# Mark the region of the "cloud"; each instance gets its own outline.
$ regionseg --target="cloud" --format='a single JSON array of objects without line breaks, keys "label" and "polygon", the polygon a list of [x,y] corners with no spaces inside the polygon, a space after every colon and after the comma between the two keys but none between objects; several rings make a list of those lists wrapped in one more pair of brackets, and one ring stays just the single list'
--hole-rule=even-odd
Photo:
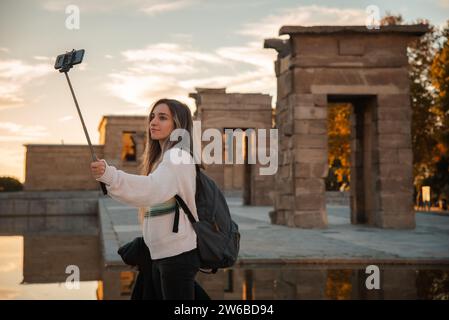
[{"label": "cloud", "polygon": [[155,100],[162,97],[171,97],[177,99],[185,100],[186,97],[185,92],[182,88],[177,85],[177,79],[172,76],[167,76],[162,74],[144,75],[137,74],[134,72],[122,72],[120,73],[110,74],[112,82],[106,85],[107,90],[117,97],[134,106],[147,107]]},{"label": "cloud", "polygon": [[[79,7],[81,13],[84,12],[94,12],[101,13],[118,11],[122,11],[127,8],[142,12],[149,15],[153,15],[171,11],[176,11],[196,4],[200,2],[200,0],[177,0],[173,1],[155,0],[151,1],[145,0],[110,0],[106,2],[103,0],[78,0],[75,5]],[[42,3],[43,8],[48,11],[65,11],[65,8],[69,5],[74,5],[73,0],[49,0]]]},{"label": "cloud", "polygon": [[260,1],[253,0],[249,1],[218,1],[214,2],[210,1],[204,4],[219,10],[224,9],[233,9],[240,10],[250,8],[255,8],[253,7],[259,8],[265,5],[269,5],[273,3],[273,0],[262,0]]},{"label": "cloud", "polygon": [[216,63],[219,64],[224,62],[220,58],[214,55],[197,51],[172,43],[159,43],[154,45],[150,45],[143,49],[131,50],[124,51],[122,54],[128,62],[143,62],[159,64],[172,64],[177,66],[181,66],[185,64],[192,64],[196,62]]},{"label": "cloud", "polygon": [[7,176],[14,177],[20,180],[20,181],[24,181],[24,171],[25,153],[25,149],[19,141],[7,141],[9,142],[0,141],[0,176]]},{"label": "cloud", "polygon": [[245,65],[250,67],[249,70],[241,71],[229,76],[225,75],[187,80],[180,83],[185,87],[227,87],[227,92],[256,92],[267,93],[271,95],[275,98],[276,92],[276,80],[274,70],[274,62],[276,59],[276,51],[263,48],[263,39],[273,37],[278,37],[278,32],[281,26],[286,25],[325,25],[332,21],[332,24],[341,25],[348,25],[353,24],[364,25],[366,16],[365,10],[324,7],[314,5],[312,6],[303,6],[281,9],[277,14],[273,14],[251,23],[245,24],[237,33],[251,38],[252,39],[242,46],[225,47],[219,48],[215,51],[218,56],[224,60],[234,62],[234,70],[242,70],[241,66]]},{"label": "cloud", "polygon": [[278,37],[278,33],[281,26],[286,25],[300,25],[304,26],[321,25],[365,25],[366,15],[365,9],[343,9],[313,5],[310,6],[301,6],[294,8],[289,8],[281,9],[279,13],[270,15],[258,21],[245,24],[237,33],[243,35],[251,36],[258,39],[262,39],[274,37]]},{"label": "cloud", "polygon": [[261,69],[273,72],[273,62],[276,58],[276,54],[271,50],[264,49],[261,42],[253,41],[248,43],[244,46],[228,47],[223,47],[216,50],[217,54],[224,59],[232,60],[236,62],[239,62],[251,65]]},{"label": "cloud", "polygon": [[0,110],[12,107],[22,106],[24,101],[23,96],[23,91],[24,87],[36,79],[44,77],[52,71],[52,65],[43,63],[35,64],[28,64],[20,60],[14,60],[6,60],[0,61]]},{"label": "cloud", "polygon": [[53,59],[49,57],[43,56],[35,56],[33,57],[35,60],[42,61],[53,61]]},{"label": "cloud", "polygon": [[143,4],[146,2],[143,0],[110,0],[106,3],[102,0],[78,0],[75,4],[73,0],[49,0],[42,3],[43,8],[48,11],[65,11],[66,7],[70,5],[76,5],[80,8],[80,12],[107,12],[111,11],[120,10],[127,7],[138,6]]},{"label": "cloud", "polygon": [[171,97],[183,101],[187,103],[191,103],[187,93],[194,88],[187,88],[182,86],[180,81],[184,78],[191,78],[200,73],[208,73],[209,68],[216,66],[225,66],[226,61],[215,53],[207,53],[198,51],[188,46],[182,46],[178,44],[168,43],[156,43],[140,49],[127,50],[121,53],[124,61],[128,66],[125,70],[109,74],[111,82],[106,85],[106,89],[112,94],[133,106],[147,107],[154,100],[161,97]]},{"label": "cloud", "polygon": [[438,2],[439,6],[443,7],[444,8],[449,8],[449,0],[439,0]]},{"label": "cloud", "polygon": [[250,37],[249,41],[245,44],[238,46],[221,47],[208,52],[202,52],[191,48],[190,40],[186,45],[171,43],[160,43],[149,45],[140,49],[125,50],[121,54],[128,66],[125,70],[116,72],[109,75],[111,82],[106,85],[107,90],[112,94],[125,101],[131,106],[147,106],[156,99],[162,97],[173,97],[185,101],[189,92],[193,92],[195,87],[226,87],[229,92],[254,92],[268,93],[275,97],[276,87],[276,80],[274,72],[275,51],[263,49],[263,38],[278,37],[278,31],[282,25],[306,25],[329,24],[329,20],[334,24],[364,24],[366,15],[365,11],[361,9],[342,9],[312,5],[285,9],[254,22],[246,24],[236,33]]},{"label": "cloud", "polygon": [[230,76],[225,75],[205,78],[187,80],[180,83],[186,87],[200,87],[204,86],[217,87],[227,87],[227,91],[244,92],[256,92],[267,93],[275,97],[276,89],[276,80],[274,70],[274,62],[276,58],[276,51],[263,48],[263,39],[273,37],[278,37],[278,33],[281,26],[286,25],[323,25],[330,24],[343,25],[358,24],[363,25],[365,22],[366,14],[364,9],[342,9],[312,5],[281,9],[278,13],[267,16],[257,21],[245,24],[236,34],[248,36],[251,40],[242,46],[224,47],[216,49],[216,54],[223,59],[229,61],[233,61],[236,68],[245,65],[251,68],[246,71],[240,71]]},{"label": "cloud", "polygon": [[243,72],[233,75],[208,77],[192,79],[190,80],[180,81],[180,85],[187,88],[204,87],[216,88],[219,87],[226,87],[227,92],[256,93],[267,93],[274,95],[276,81],[272,74],[267,73],[264,69],[259,69],[259,70]]},{"label": "cloud", "polygon": [[19,141],[23,142],[31,140],[36,140],[49,135],[49,133],[46,127],[39,125],[32,125],[28,126],[15,123],[11,122],[0,122],[0,142]]},{"label": "cloud", "polygon": [[65,116],[58,119],[58,121],[62,122],[66,122],[72,120],[74,117],[70,115],[69,116]]},{"label": "cloud", "polygon": [[42,140],[42,138],[50,136],[50,135],[46,127],[39,125],[24,125],[12,122],[0,122],[0,175],[2,176],[6,175],[16,177],[23,182],[24,178],[23,166],[25,159],[25,150],[22,144],[31,143]]},{"label": "cloud", "polygon": [[3,265],[0,265],[0,273],[5,273],[13,271],[17,269],[18,267],[17,263],[9,262]]},{"label": "cloud", "polygon": [[129,65],[125,70],[109,74],[111,82],[106,85],[106,89],[113,95],[128,103],[130,107],[147,107],[155,100],[162,97],[170,97],[181,100],[192,107],[193,101],[188,98],[188,93],[195,91],[195,87],[227,87],[230,91],[249,92],[261,92],[275,94],[275,81],[273,63],[276,53],[270,50],[263,50],[261,43],[251,42],[244,46],[223,47],[211,52],[202,52],[192,49],[190,45],[182,46],[178,44],[166,43],[151,44],[141,49],[127,50],[121,53],[125,62]]},{"label": "cloud", "polygon": [[170,36],[173,40],[177,42],[190,43],[192,42],[193,36],[192,34],[182,33],[173,33],[175,34],[171,34]]},{"label": "cloud", "polygon": [[174,11],[191,6],[198,3],[200,1],[190,0],[179,0],[175,1],[167,2],[166,1],[154,4],[152,4],[146,7],[139,9],[149,15],[153,15],[158,14],[163,12]]},{"label": "cloud", "polygon": [[85,62],[83,63],[79,65],[78,65],[77,69],[80,71],[84,71],[87,70],[88,64],[89,63]]}]

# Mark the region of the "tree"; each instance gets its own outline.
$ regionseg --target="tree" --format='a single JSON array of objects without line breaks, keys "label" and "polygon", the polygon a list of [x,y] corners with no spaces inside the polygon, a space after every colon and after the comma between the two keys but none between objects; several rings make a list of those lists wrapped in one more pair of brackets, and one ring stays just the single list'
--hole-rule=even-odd
[{"label": "tree", "polygon": [[382,26],[395,25],[399,25],[403,24],[403,19],[402,15],[399,14],[395,15],[388,11],[387,11],[385,16],[381,19],[380,24]]},{"label": "tree", "polygon": [[7,192],[16,191],[20,191],[24,188],[23,187],[22,183],[18,180],[14,178],[5,176],[1,177],[0,178],[0,192]]},{"label": "tree", "polygon": [[[437,101],[436,106],[436,110],[439,121],[438,126],[440,130],[439,134],[448,136],[447,135],[449,131],[449,19],[439,35],[439,41],[437,41],[438,48],[431,65],[430,74],[432,84],[435,89],[436,97]],[[441,141],[447,145],[449,140],[446,139]]]},{"label": "tree", "polygon": [[328,155],[329,171],[326,180],[326,191],[340,190],[343,184],[343,187],[345,191],[349,190],[350,172],[350,124],[351,104],[340,103],[338,104],[330,104],[328,108],[328,139],[329,157]]},{"label": "tree", "polygon": [[429,74],[432,85],[434,89],[435,95],[434,113],[435,117],[435,133],[434,137],[436,142],[433,152],[433,168],[432,173],[426,178],[424,182],[429,184],[432,188],[436,200],[442,199],[449,200],[449,19],[445,27],[438,33],[436,44],[437,50],[432,61]]},{"label": "tree", "polygon": [[430,32],[425,35],[413,43],[409,48],[409,52],[410,75],[411,81],[410,86],[412,113],[412,137],[413,159],[414,183],[419,194],[424,179],[431,175],[434,165],[433,156],[438,143],[436,137],[435,126],[437,119],[435,106],[436,100],[435,94],[430,76],[430,69],[435,51],[434,45],[436,38],[435,28],[430,25]]},{"label": "tree", "polygon": [[[408,49],[411,105],[412,109],[412,131],[413,167],[414,184],[418,195],[425,178],[429,177],[434,169],[434,164],[433,157],[438,144],[435,125],[437,121],[436,104],[436,96],[434,91],[430,74],[431,67],[436,50],[434,45],[438,36],[434,27],[430,25],[428,33],[411,44]],[[403,23],[403,19],[401,15],[393,15],[387,12],[387,16],[383,17],[381,21],[381,25],[399,25]],[[427,20],[417,20],[416,23],[428,24]]]}]

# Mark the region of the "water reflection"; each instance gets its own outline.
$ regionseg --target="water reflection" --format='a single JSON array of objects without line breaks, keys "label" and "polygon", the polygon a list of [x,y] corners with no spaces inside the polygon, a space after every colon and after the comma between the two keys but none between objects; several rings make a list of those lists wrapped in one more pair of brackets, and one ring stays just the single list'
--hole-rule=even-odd
[{"label": "water reflection", "polygon": [[[12,218],[0,218],[0,299],[129,299],[137,273],[127,268],[117,269],[117,283],[112,283],[114,277],[105,277],[109,271],[102,270],[101,249],[99,245],[97,219],[93,216],[73,216],[69,218],[56,217]],[[213,299],[261,300],[268,299],[333,299],[337,300],[360,299],[449,299],[449,271],[447,266],[428,267],[418,266],[380,265],[380,290],[368,290],[365,283],[368,275],[365,271],[365,266],[329,265],[249,265],[237,267],[212,275],[199,274],[198,280]],[[65,282],[68,276],[65,269],[69,265],[79,266],[81,283],[79,291],[66,289]],[[117,292],[105,291],[106,287],[114,287]]]},{"label": "water reflection", "polygon": [[377,299],[393,300],[398,299],[449,299],[449,270],[438,269],[438,270],[421,267],[390,265],[380,265],[380,289],[367,289],[366,282],[368,275],[365,268],[357,268],[332,266],[297,266],[265,268],[261,267],[249,268],[234,268],[226,271],[219,281],[212,281],[205,276],[200,275],[201,282],[207,291],[217,295],[220,291],[222,299],[264,300],[269,299],[310,299],[343,300],[356,299],[360,300]]},{"label": "water reflection", "polygon": [[[62,217],[55,216],[51,217],[0,217],[0,299],[97,299],[98,281],[100,277],[100,252],[98,237],[97,219],[93,216],[80,216]],[[70,265],[79,266],[80,284],[79,289],[67,289],[66,284],[67,275],[66,268]]]}]

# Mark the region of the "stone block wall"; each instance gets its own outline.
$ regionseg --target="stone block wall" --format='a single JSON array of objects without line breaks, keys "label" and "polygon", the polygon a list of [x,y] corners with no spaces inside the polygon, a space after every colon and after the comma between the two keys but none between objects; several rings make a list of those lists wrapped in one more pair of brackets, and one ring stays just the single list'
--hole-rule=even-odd
[{"label": "stone block wall", "polygon": [[[89,147],[86,145],[33,145],[29,144],[25,146],[26,148],[26,168],[24,190],[29,191],[47,191],[52,190],[56,191],[71,190],[95,190],[100,188],[99,184],[92,176],[90,172],[90,164],[92,160]],[[93,146],[95,152],[98,157],[103,157],[103,146]]]}]

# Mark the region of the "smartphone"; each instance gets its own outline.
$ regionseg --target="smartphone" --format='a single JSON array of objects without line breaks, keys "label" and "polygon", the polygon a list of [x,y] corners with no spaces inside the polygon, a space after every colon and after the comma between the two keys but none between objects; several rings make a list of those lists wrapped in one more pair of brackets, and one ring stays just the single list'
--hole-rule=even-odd
[{"label": "smartphone", "polygon": [[55,65],[55,69],[60,69],[63,67],[67,68],[71,68],[74,65],[79,64],[82,62],[85,50],[83,49],[79,49],[81,50],[73,50],[64,54],[58,55],[56,59]]}]

